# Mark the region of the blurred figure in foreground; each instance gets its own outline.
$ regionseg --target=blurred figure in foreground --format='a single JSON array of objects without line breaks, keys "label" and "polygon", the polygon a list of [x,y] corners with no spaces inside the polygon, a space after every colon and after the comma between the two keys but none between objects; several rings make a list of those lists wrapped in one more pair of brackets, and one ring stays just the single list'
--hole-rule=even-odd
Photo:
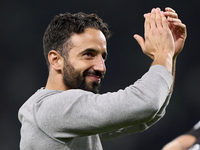
[{"label": "blurred figure in foreground", "polygon": [[195,125],[194,125],[192,129],[185,133],[186,134],[181,135],[170,142],[164,146],[162,150],[200,150],[200,121]]}]

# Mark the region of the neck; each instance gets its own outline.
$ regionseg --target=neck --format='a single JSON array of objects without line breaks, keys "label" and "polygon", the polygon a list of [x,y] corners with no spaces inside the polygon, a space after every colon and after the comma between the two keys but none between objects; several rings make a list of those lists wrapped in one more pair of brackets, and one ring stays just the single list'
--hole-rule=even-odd
[{"label": "neck", "polygon": [[50,72],[49,75],[45,88],[45,89],[56,90],[65,91],[69,89],[64,85],[62,77],[62,75],[63,74],[59,73]]}]

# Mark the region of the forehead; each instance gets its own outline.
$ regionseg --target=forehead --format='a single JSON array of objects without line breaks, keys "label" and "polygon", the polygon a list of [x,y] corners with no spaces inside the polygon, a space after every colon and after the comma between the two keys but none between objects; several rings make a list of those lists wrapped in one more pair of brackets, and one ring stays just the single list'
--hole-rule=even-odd
[{"label": "forehead", "polygon": [[72,37],[71,35],[70,41],[72,44],[73,45],[71,50],[70,51],[74,49],[75,50],[80,50],[78,51],[84,50],[90,48],[90,49],[94,49],[100,51],[107,51],[107,46],[106,39],[103,33],[99,30],[92,28],[86,28],[83,33],[77,34],[76,33],[72,34]]}]

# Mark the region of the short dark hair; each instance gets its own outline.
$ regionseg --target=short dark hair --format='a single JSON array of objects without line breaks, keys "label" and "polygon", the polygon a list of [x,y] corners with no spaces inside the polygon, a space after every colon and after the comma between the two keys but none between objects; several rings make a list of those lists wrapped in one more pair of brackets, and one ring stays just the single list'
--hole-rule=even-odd
[{"label": "short dark hair", "polygon": [[73,14],[69,13],[66,13],[58,15],[55,16],[48,26],[44,34],[43,39],[43,46],[44,54],[46,61],[48,67],[49,67],[48,54],[50,50],[54,50],[58,51],[61,55],[62,57],[63,53],[63,44],[71,37],[72,33],[83,33],[86,27],[87,28],[94,28],[100,30],[104,34],[106,39],[108,39],[110,36],[110,32],[108,28],[108,25],[101,20],[103,19],[100,18],[95,14],[94,13],[90,14],[86,14],[82,12],[78,12],[80,13]]}]

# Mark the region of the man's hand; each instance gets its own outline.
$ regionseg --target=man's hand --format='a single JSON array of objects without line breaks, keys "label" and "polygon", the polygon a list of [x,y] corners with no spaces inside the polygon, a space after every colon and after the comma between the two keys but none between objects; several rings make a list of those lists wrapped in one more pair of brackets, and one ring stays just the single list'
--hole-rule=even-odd
[{"label": "man's hand", "polygon": [[175,46],[175,50],[174,57],[176,57],[182,50],[187,36],[186,25],[182,23],[180,19],[178,17],[177,13],[172,8],[169,7],[165,8],[165,10],[164,15],[167,16],[168,24],[173,36]]},{"label": "man's hand", "polygon": [[175,48],[173,36],[171,31],[169,27],[167,19],[163,12],[158,8],[153,8],[151,12],[151,13],[146,14],[144,15],[145,19],[145,40],[140,36],[136,34],[134,37],[137,41],[141,47],[143,52],[154,60],[152,64],[152,65],[156,65],[157,64],[165,66],[169,71],[172,71],[172,59],[175,53]]}]

